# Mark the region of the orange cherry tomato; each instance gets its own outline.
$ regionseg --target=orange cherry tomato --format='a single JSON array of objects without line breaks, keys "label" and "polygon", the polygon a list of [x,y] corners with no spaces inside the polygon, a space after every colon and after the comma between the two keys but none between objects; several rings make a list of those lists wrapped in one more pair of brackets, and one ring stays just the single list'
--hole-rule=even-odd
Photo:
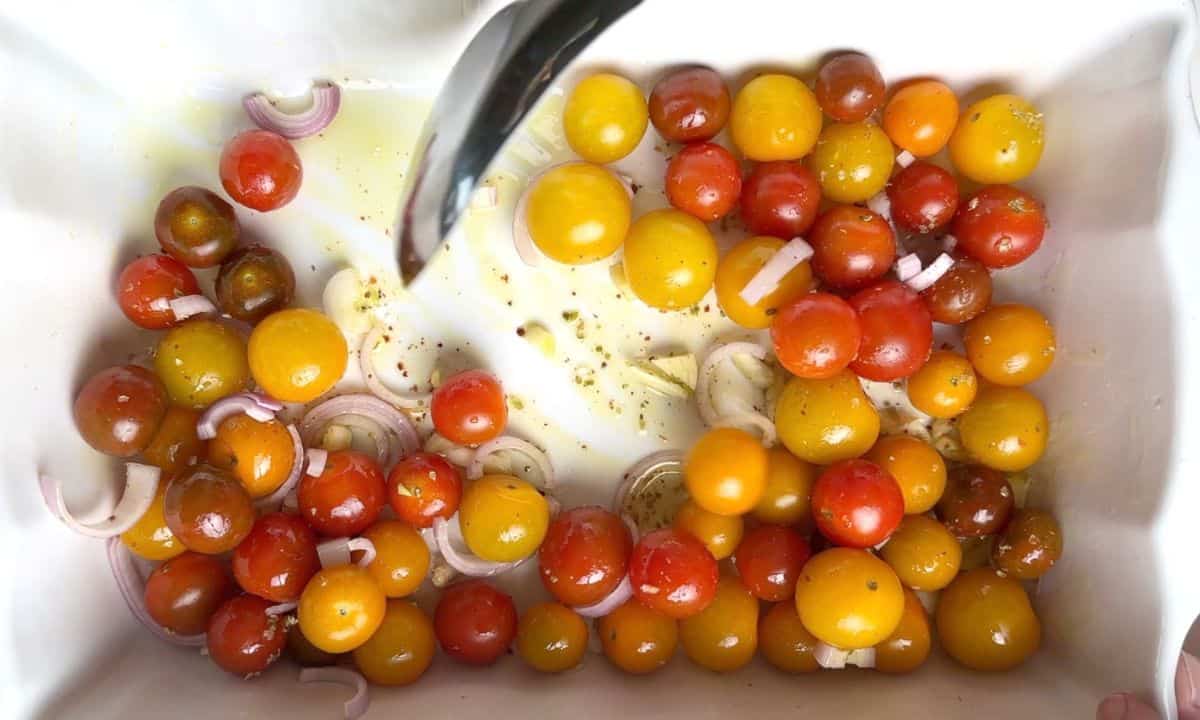
[{"label": "orange cherry tomato", "polygon": [[836,295],[818,292],[803,295],[780,308],[771,323],[771,333],[776,355],[781,365],[796,376],[811,379],[826,379],[835,376],[846,368],[858,352],[862,335],[857,312],[844,300]]},{"label": "orange cherry tomato", "polygon": [[937,350],[932,353],[927,363],[907,379],[907,393],[910,401],[916,409],[936,418],[952,418],[964,412],[974,400],[978,390],[978,381],[973,367],[966,357],[948,350]]},{"label": "orange cherry tomato", "polygon": [[265,497],[279,488],[289,476],[296,460],[294,444],[291,435],[283,423],[277,420],[259,422],[242,413],[227,418],[218,426],[216,436],[208,443],[208,459],[211,464],[228,472],[240,481],[253,498]]},{"label": "orange cherry tomato", "polygon": [[1001,671],[1011,669],[1021,664],[1038,649],[1041,638],[1041,625],[1020,582],[985,566],[962,574],[941,593],[935,615],[938,637],[942,646],[950,656],[968,668],[983,671]]},{"label": "orange cherry tomato", "polygon": [[684,472],[685,484],[693,500],[701,507],[713,513],[724,515],[741,515],[753,509],[761,497],[766,484],[767,464],[767,452],[757,438],[743,430],[723,427],[710,430],[695,443],[685,459]]},{"label": "orange cherry tomato", "polygon": [[498,380],[493,376],[481,370],[470,370],[452,376],[436,389],[431,400],[431,414],[433,423],[438,433],[455,443],[474,446],[491,440],[503,433],[507,420],[507,407],[504,392]]},{"label": "orange cherry tomato", "polygon": [[769,450],[767,482],[763,495],[753,511],[753,517],[761,522],[785,525],[793,525],[809,520],[811,510],[811,490],[817,474],[813,465],[797,458],[784,447],[776,447]]},{"label": "orange cherry tomato", "polygon": [[672,525],[690,534],[703,542],[715,559],[721,560],[732,555],[735,549],[742,540],[744,529],[744,523],[740,515],[719,515],[703,509],[692,500],[688,500],[676,512]]},{"label": "orange cherry tomato", "polygon": [[875,670],[890,674],[899,674],[912,672],[922,665],[929,656],[932,644],[931,633],[931,625],[928,615],[917,596],[912,590],[904,588],[904,610],[899,624],[894,632],[875,648],[876,652]]},{"label": "orange cherry tomato", "polygon": [[902,493],[905,514],[919,514],[931,510],[942,496],[946,486],[946,467],[941,455],[930,445],[916,438],[905,435],[881,437],[865,457],[887,471],[896,481]]},{"label": "orange cherry tomato", "polygon": [[813,285],[811,268],[808,262],[801,262],[786,273],[773,290],[753,305],[746,302],[740,294],[754,277],[786,243],[774,237],[756,236],[740,242],[722,257],[718,264],[714,282],[718,304],[728,317],[743,327],[758,329],[768,327],[772,322],[772,313],[789,301],[808,293]]},{"label": "orange cherry tomato", "polygon": [[385,595],[368,571],[355,565],[344,565],[326,568],[317,572],[305,587],[299,599],[297,614],[300,629],[311,643],[319,649],[331,653],[344,653],[355,649],[367,641],[381,625],[386,610],[387,602]]},{"label": "orange cherry tomato", "polygon": [[599,620],[598,630],[605,656],[616,666],[629,674],[640,675],[652,673],[667,664],[675,652],[678,644],[679,632],[677,621],[671,617],[648,608],[636,599],[632,599]]},{"label": "orange cherry tomato", "polygon": [[771,664],[782,671],[795,674],[816,672],[821,669],[815,657],[815,651],[820,642],[814,635],[805,628],[796,610],[795,603],[791,601],[785,601],[773,605],[760,621],[759,634],[760,649],[763,657]]},{"label": "orange cherry tomato", "polygon": [[942,82],[931,80],[908,83],[896,91],[884,109],[883,127],[893,143],[919,157],[927,157],[935,154],[947,144],[958,121],[959,105],[954,92]]},{"label": "orange cherry tomato", "polygon": [[419,679],[432,663],[436,647],[433,623],[425,612],[410,602],[392,599],[388,601],[381,625],[368,640],[353,651],[355,665],[367,680],[375,685],[394,686],[408,685]]},{"label": "orange cherry tomato", "polygon": [[430,551],[419,532],[409,525],[397,520],[380,520],[363,532],[363,537],[372,541],[376,551],[376,558],[365,567],[388,598],[401,598],[409,596],[418,589],[428,573],[430,562]]},{"label": "orange cherry tomato", "polygon": [[744,666],[752,660],[758,644],[758,627],[759,607],[757,599],[734,577],[725,577],[720,580],[713,600],[701,613],[679,621],[679,638],[686,654],[695,664],[714,672],[731,672]]},{"label": "orange cherry tomato", "polygon": [[531,667],[541,672],[556,673],[572,669],[581,663],[588,646],[588,629],[583,619],[569,608],[557,603],[540,603],[528,609],[520,619],[517,630],[516,645],[519,656]]}]

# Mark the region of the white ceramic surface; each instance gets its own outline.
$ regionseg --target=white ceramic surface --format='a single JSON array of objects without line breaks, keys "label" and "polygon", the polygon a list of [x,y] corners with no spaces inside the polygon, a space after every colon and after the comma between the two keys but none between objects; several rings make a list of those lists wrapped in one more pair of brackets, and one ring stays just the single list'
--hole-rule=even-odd
[{"label": "white ceramic surface", "polygon": [[[1035,302],[1057,324],[1061,350],[1055,371],[1036,387],[1052,417],[1052,441],[1033,501],[1054,510],[1064,525],[1068,552],[1036,593],[1045,631],[1044,651],[1019,671],[1002,675],[968,674],[940,656],[911,678],[848,671],[793,679],[758,664],[723,678],[692,669],[682,657],[654,679],[625,678],[594,657],[580,670],[548,681],[510,660],[489,671],[462,670],[441,658],[421,684],[405,690],[376,690],[370,718],[417,712],[423,717],[829,717],[1088,717],[1105,692],[1126,688],[1169,704],[1175,656],[1200,605],[1200,583],[1187,550],[1195,547],[1200,383],[1189,371],[1200,354],[1196,196],[1200,146],[1189,86],[1196,23],[1191,3],[1174,0],[1135,3],[1021,0],[973,9],[943,0],[873,3],[649,0],[588,50],[572,72],[614,66],[648,86],[663,67],[694,60],[714,65],[735,79],[764,66],[808,74],[824,52],[849,47],[871,53],[889,81],[920,75],[941,75],[972,99],[989,82],[1030,94],[1047,114],[1047,154],[1027,186],[1046,199],[1052,225],[1041,253],[998,281],[998,296]],[[97,542],[74,536],[45,513],[34,484],[38,468],[72,477],[68,501],[95,504],[109,469],[74,436],[69,415],[71,395],[86,374],[146,344],[148,335],[131,332],[110,299],[112,278],[122,262],[153,247],[148,216],[161,192],[185,181],[216,186],[215,156],[224,138],[245,124],[235,100],[253,87],[295,91],[317,76],[427,98],[487,10],[471,2],[348,2],[0,3],[0,80],[7,92],[0,134],[0,215],[10,271],[0,291],[7,401],[0,410],[0,716],[53,718],[284,717],[300,720],[339,717],[344,689],[296,685],[291,670],[280,668],[249,684],[226,676],[194,652],[165,647],[137,628],[121,604]],[[283,248],[296,266],[302,298],[317,304],[323,280],[344,263],[386,267],[391,255],[389,201],[371,200],[382,215],[364,221],[356,190],[399,187],[407,157],[343,167],[344,156],[315,142],[301,148],[309,174],[297,205],[270,217],[240,212],[248,230]],[[594,443],[610,456],[621,446],[620,424],[595,420],[562,372],[557,375],[514,339],[503,308],[468,280],[477,268],[461,249],[448,279],[429,278],[413,292],[456,340],[481,348],[514,389],[542,401],[566,438]],[[382,116],[358,125],[386,140],[415,132],[420,101],[375,104]],[[601,478],[588,476],[586,454],[563,448],[564,468],[582,477],[578,501],[604,498]],[[627,167],[634,174],[662,160],[645,148]],[[496,262],[527,274],[503,247]],[[631,456],[655,444],[644,438],[632,441]],[[696,428],[681,424],[680,441]]]}]

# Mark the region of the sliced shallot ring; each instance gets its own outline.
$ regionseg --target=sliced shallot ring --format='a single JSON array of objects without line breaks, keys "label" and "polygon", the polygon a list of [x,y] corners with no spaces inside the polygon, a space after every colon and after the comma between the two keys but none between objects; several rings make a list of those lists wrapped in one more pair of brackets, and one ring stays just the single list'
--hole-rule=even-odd
[{"label": "sliced shallot ring", "polygon": [[905,282],[919,274],[921,270],[921,262],[919,256],[914,253],[909,253],[899,258],[894,265],[894,271],[897,277],[900,282]]},{"label": "sliced shallot ring", "polygon": [[719,346],[710,352],[699,369],[695,391],[700,414],[705,423],[710,426],[716,426],[720,419],[712,403],[710,384],[717,365],[736,354],[747,354],[765,362],[767,355],[767,351],[756,343],[748,342],[731,342]]},{"label": "sliced shallot ring", "polygon": [[321,475],[324,469],[328,459],[328,451],[318,448],[310,448],[305,451],[306,461],[305,473],[309,476],[316,477]]},{"label": "sliced shallot ring", "polygon": [[882,217],[889,225],[893,225],[893,220],[891,210],[891,201],[886,192],[887,191],[881,191],[867,200],[867,208]]},{"label": "sliced shallot ring", "polygon": [[948,234],[941,238],[941,246],[944,252],[948,253],[953,251],[957,245],[957,239],[954,235]]},{"label": "sliced shallot ring", "polygon": [[820,641],[814,650],[814,658],[822,668],[831,669],[843,669],[848,665],[853,665],[862,668],[874,668],[876,660],[876,652],[874,647],[854,650],[844,650]]},{"label": "sliced shallot ring", "polygon": [[615,490],[610,510],[626,519],[622,511],[628,495],[634,484],[651,472],[667,464],[681,464],[683,460],[683,452],[673,449],[668,449],[655,452],[640,459],[623,474],[622,481]]},{"label": "sliced shallot ring", "polygon": [[275,616],[287,614],[297,609],[299,603],[295,602],[285,602],[268,607],[265,611],[265,614],[269,616]]},{"label": "sliced shallot ring", "polygon": [[907,150],[903,150],[895,157],[896,164],[903,168],[909,167],[916,159],[915,155]]},{"label": "sliced shallot ring", "polygon": [[126,545],[117,537],[110,537],[107,542],[106,550],[109,564],[120,593],[128,608],[138,622],[160,639],[176,645],[191,647],[205,646],[206,639],[204,634],[184,636],[172,632],[159,625],[150,615],[144,601],[144,583],[138,570],[133,556]]},{"label": "sliced shallot ring", "polygon": [[[401,458],[420,449],[420,439],[410,419],[392,405],[373,395],[362,393],[354,393],[335,397],[321,403],[308,412],[301,421],[300,434],[310,446],[317,446],[326,427],[337,419],[358,417],[377,424],[381,430],[388,435],[387,442],[381,443],[385,438],[375,438],[380,462],[385,471]],[[336,424],[349,425],[353,424],[344,420]]]},{"label": "sliced shallot ring", "polygon": [[187,295],[169,299],[168,305],[176,320],[181,321],[197,315],[216,313],[216,306],[204,296],[198,295]]},{"label": "sliced shallot ring", "polygon": [[339,537],[323,541],[316,546],[320,563],[323,568],[352,564],[352,551],[362,551],[363,555],[356,564],[361,567],[365,567],[376,558],[376,549],[371,539],[360,537]]},{"label": "sliced shallot ring", "polygon": [[[569,163],[561,163],[546,168],[529,179],[515,206],[513,220],[513,236],[514,246],[519,257],[528,266],[535,267],[540,264],[542,257],[529,232],[526,218],[529,194],[534,185],[548,172]],[[632,199],[634,195],[632,187],[632,178],[626,175],[614,173],[610,170],[614,177],[620,181],[625,189],[628,197]]]},{"label": "sliced shallot ring", "polygon": [[713,427],[731,427],[741,429],[755,429],[759,431],[763,444],[769,447],[774,445],[777,440],[777,430],[774,422],[761,413],[755,410],[748,410],[720,416]]},{"label": "sliced shallot ring", "polygon": [[426,441],[424,445],[424,451],[441,455],[455,465],[462,467],[469,467],[475,456],[475,449],[456,444],[435,432]]},{"label": "sliced shallot ring", "polygon": [[915,292],[921,292],[927,289],[937,282],[943,275],[953,267],[955,261],[951,256],[943,252],[936,257],[927,267],[906,281],[907,286]]},{"label": "sliced shallot ring", "polygon": [[340,110],[341,90],[336,84],[325,82],[314,84],[311,89],[312,102],[308,108],[294,113],[285,112],[262,93],[256,93],[243,99],[243,106],[250,119],[259,127],[290,139],[298,139],[318,133],[330,124]]},{"label": "sliced shallot ring", "polygon": [[792,270],[813,256],[814,250],[802,237],[796,237],[782,247],[764,264],[739,293],[740,298],[752,306],[757,305],[764,298],[775,290],[786,275]]},{"label": "sliced shallot ring", "polygon": [[370,704],[369,690],[367,681],[360,673],[346,668],[331,666],[305,668],[301,670],[299,676],[299,682],[304,684],[316,682],[321,682],[338,684],[355,689],[355,694],[344,705],[344,720],[355,720],[365,714]]},{"label": "sliced shallot ring", "polygon": [[432,527],[434,536],[439,551],[446,563],[462,574],[471,577],[490,577],[510,571],[522,563],[524,559],[512,562],[497,562],[487,561],[472,555],[462,554],[454,547],[449,538],[448,522],[445,518],[435,517]]},{"label": "sliced shallot ring", "polygon": [[481,185],[471,193],[469,207],[473,209],[483,210],[496,208],[498,204],[498,193],[497,188],[493,185]]},{"label": "sliced shallot ring", "polygon": [[297,488],[304,468],[306,455],[299,432],[293,424],[288,424],[286,428],[292,440],[293,446],[293,465],[287,478],[277,489],[270,494],[255,501],[256,508],[263,509],[281,507],[288,496]]},{"label": "sliced shallot ring", "polygon": [[476,449],[472,460],[467,469],[467,478],[473,480],[483,476],[485,460],[491,455],[504,451],[514,451],[528,457],[541,475],[542,483],[540,490],[546,493],[552,493],[555,488],[555,478],[553,468],[547,455],[543,451],[527,441],[511,436],[502,436],[482,444]]},{"label": "sliced shallot ring", "polygon": [[360,367],[365,383],[370,391],[379,398],[400,408],[410,410],[423,410],[429,406],[431,394],[415,392],[401,393],[388,388],[380,379],[374,366],[373,355],[383,338],[385,331],[384,325],[376,325],[367,334],[360,345],[358,354]]},{"label": "sliced shallot ring", "polygon": [[62,484],[45,474],[40,475],[40,484],[44,498],[52,511],[71,529],[86,536],[98,538],[112,538],[130,529],[149,509],[153,503],[161,477],[161,470],[157,467],[129,461],[126,465],[126,479],[124,491],[119,501],[106,519],[97,523],[85,523],[78,520],[70,513],[64,498]]},{"label": "sliced shallot ring", "polygon": [[206,409],[197,424],[197,437],[202,440],[209,440],[215,438],[220,424],[229,417],[239,414],[243,414],[260,423],[265,423],[275,419],[276,415],[283,407],[281,403],[260,393],[244,392],[230,395],[219,400]]},{"label": "sliced shallot ring", "polygon": [[579,616],[590,618],[602,617],[609,614],[629,600],[632,596],[632,586],[627,573],[612,592],[604,598],[594,604],[586,606],[578,606],[572,608]]}]

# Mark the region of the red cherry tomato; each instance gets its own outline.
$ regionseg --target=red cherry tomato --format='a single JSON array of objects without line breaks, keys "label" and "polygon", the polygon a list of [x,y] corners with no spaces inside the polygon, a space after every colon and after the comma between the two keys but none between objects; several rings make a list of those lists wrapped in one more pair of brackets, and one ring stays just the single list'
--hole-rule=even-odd
[{"label": "red cherry tomato", "polygon": [[629,574],[634,595],[647,607],[680,620],[698,614],[706,608],[715,596],[719,575],[717,562],[702,542],[686,532],[673,528],[666,528],[651,532],[641,538],[635,546],[629,564]]},{"label": "red cherry tomato", "polygon": [[372,458],[362,452],[348,451],[329,452],[323,472],[315,477],[305,474],[301,479],[298,491],[298,500],[301,517],[320,534],[328,536],[352,536],[360,533],[376,521],[386,499],[386,488],[382,472]]},{"label": "red cherry tomato", "polygon": [[393,510],[401,520],[416,528],[426,528],[431,526],[436,517],[450,519],[458,509],[462,494],[462,480],[459,469],[439,454],[419,452],[402,458],[390,472],[387,481],[387,498]]},{"label": "red cherry tomato", "polygon": [[902,170],[891,180],[887,190],[893,220],[902,228],[915,233],[929,233],[948,224],[953,217],[958,206],[958,186],[953,176],[944,169],[924,161],[917,161]]},{"label": "red cherry tomato", "polygon": [[432,421],[438,433],[455,443],[463,445],[477,445],[495,438],[503,432],[507,419],[507,406],[502,386],[495,377],[481,370],[471,370],[454,375],[435,390],[431,402]]},{"label": "red cherry tomato", "polygon": [[667,168],[665,189],[669,202],[675,207],[705,222],[712,222],[726,215],[736,204],[741,191],[742,183],[739,163],[727,149],[712,143],[700,143],[686,146],[672,158]]},{"label": "red cherry tomato", "polygon": [[744,536],[735,553],[735,564],[742,582],[751,593],[760,599],[772,602],[779,602],[792,597],[802,568],[812,554],[808,540],[795,530],[784,526],[765,524],[751,530]]},{"label": "red cherry tomato", "polygon": [[918,294],[899,282],[888,280],[856,293],[848,302],[857,311],[862,331],[862,339],[856,359],[850,365],[850,369],[861,377],[878,381],[892,381],[911,375],[927,361],[932,345],[932,320],[929,310]]},{"label": "red cherry tomato", "polygon": [[488,665],[493,663],[508,650],[516,634],[518,618],[512,598],[482,580],[469,580],[453,585],[445,590],[437,605],[434,618],[435,634],[444,652],[456,661],[471,665]]},{"label": "red cherry tomato", "polygon": [[982,188],[959,208],[953,222],[953,233],[957,239],[957,249],[993,269],[1009,267],[1018,264],[1034,253],[1041,246],[1046,226],[1046,218],[1042,204],[1030,194],[1009,186],[997,185]]},{"label": "red cherry tomato", "polygon": [[211,617],[224,602],[236,594],[236,587],[222,563],[216,557],[188,551],[168,560],[157,567],[147,579],[144,592],[144,601],[150,617],[165,629],[180,635],[194,635],[204,632]]},{"label": "red cherry tomato", "polygon": [[787,240],[806,234],[816,219],[821,197],[819,181],[811,170],[797,162],[787,161],[758,163],[746,178],[741,196],[741,216],[748,230],[755,234],[775,236]]},{"label": "red cherry tomato", "polygon": [[784,367],[797,376],[812,379],[828,378],[840,373],[854,358],[861,343],[861,330],[857,313],[843,298],[826,293],[811,293],[802,296],[780,308],[772,320],[771,333],[777,358]]},{"label": "red cherry tomato", "polygon": [[281,513],[271,513],[258,518],[251,531],[233,551],[231,564],[235,578],[243,590],[278,603],[296,601],[310,578],[320,569],[315,534],[299,516]]},{"label": "red cherry tomato", "polygon": [[827,210],[818,217],[809,236],[809,242],[813,248],[812,268],[815,274],[828,285],[839,289],[852,290],[864,287],[888,272],[896,259],[896,247],[894,234],[889,224],[879,215],[865,208],[849,205],[837,205]]},{"label": "red cherry tomato", "polygon": [[289,203],[299,192],[303,174],[299,156],[288,140],[273,132],[259,129],[245,131],[232,138],[225,146],[220,157],[219,172],[223,187],[235,201],[247,207],[264,212],[277,209]]},{"label": "red cherry tomato", "polygon": [[222,670],[248,678],[262,672],[280,658],[287,643],[288,628],[286,615],[268,615],[266,611],[273,604],[269,601],[251,594],[243,594],[229,600],[217,610],[208,624],[206,641],[209,656]]},{"label": "red cherry tomato", "polygon": [[542,582],[549,592],[565,605],[582,606],[597,603],[613,591],[625,575],[633,543],[629,530],[617,515],[602,508],[592,506],[572,508],[557,515],[550,524],[538,554]]},{"label": "red cherry tomato", "polygon": [[726,125],[731,105],[729,92],[721,76],[711,69],[703,67],[692,67],[673,72],[656,83],[649,97],[648,108],[651,122],[665,139],[675,142],[692,142],[710,140]]},{"label": "red cherry tomato", "polygon": [[859,548],[871,547],[887,539],[900,523],[904,514],[904,503],[901,489],[893,477],[877,464],[863,459],[851,459],[837,462],[827,468],[813,485],[812,500],[813,515],[818,529],[826,538],[838,545]]},{"label": "red cherry tomato", "polygon": [[167,255],[155,254],[139,258],[128,264],[119,275],[117,283],[117,293],[119,306],[126,316],[138,326],[149,329],[162,329],[172,327],[178,322],[174,314],[166,304],[169,300],[187,295],[195,295],[201,293],[196,278],[189,268],[181,262]]}]

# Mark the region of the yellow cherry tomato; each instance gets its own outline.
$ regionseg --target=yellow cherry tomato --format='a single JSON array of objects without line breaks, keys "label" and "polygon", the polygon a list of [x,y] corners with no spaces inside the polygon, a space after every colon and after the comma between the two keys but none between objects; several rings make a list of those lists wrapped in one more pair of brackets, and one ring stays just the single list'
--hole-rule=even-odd
[{"label": "yellow cherry tomato", "polygon": [[753,509],[762,496],[766,483],[768,460],[767,451],[755,436],[743,430],[720,426],[709,431],[694,444],[685,459],[684,470],[685,485],[693,501],[705,510],[721,515],[741,515]]},{"label": "yellow cherry tomato", "polygon": [[982,184],[1008,184],[1016,182],[1030,175],[1036,167],[1042,154],[1044,142],[1044,117],[1032,103],[1017,95],[1001,94],[992,96],[971,105],[963,112],[949,142],[950,158],[956,169],[969,179]]},{"label": "yellow cherry tomato", "polygon": [[701,613],[679,621],[679,638],[686,654],[695,664],[715,672],[731,672],[747,664],[753,657],[757,647],[759,610],[758,601],[736,577],[721,577],[713,601]]},{"label": "yellow cherry tomato", "polygon": [[904,606],[902,587],[893,570],[884,562],[866,550],[836,547],[814,555],[801,570],[795,597],[797,612],[805,627],[820,640],[841,649],[850,650],[872,647],[885,640],[899,624]]},{"label": "yellow cherry tomato", "polygon": [[1049,424],[1044,407],[1038,398],[1025,389],[996,386],[987,386],[980,391],[974,403],[959,419],[958,426],[962,444],[967,453],[987,467],[1006,472],[1014,472],[1026,469],[1042,456],[1046,447]]},{"label": "yellow cherry tomato", "polygon": [[920,591],[937,591],[947,586],[957,575],[962,563],[962,550],[958,541],[942,523],[925,515],[910,515],[905,517],[881,550],[882,557],[892,568],[903,585]]},{"label": "yellow cherry tomato", "polygon": [[805,628],[796,611],[795,603],[789,600],[775,604],[763,617],[760,622],[759,631],[761,653],[766,660],[778,669],[794,674],[815,672],[821,669],[814,653],[820,641]]},{"label": "yellow cherry tomato", "polygon": [[712,286],[718,261],[717,245],[707,227],[699,220],[684,212],[674,209],[660,209],[645,214],[634,222],[626,238],[623,263],[626,279],[632,292],[643,302],[658,309],[676,309],[688,307],[700,301]]},{"label": "yellow cherry tomato", "polygon": [[942,82],[931,80],[910,83],[897,90],[884,109],[883,126],[892,142],[916,156],[923,157],[934,155],[946,145],[958,121],[959,105],[954,92]]},{"label": "yellow cherry tomato", "polygon": [[791,378],[777,401],[775,421],[781,442],[799,459],[818,465],[827,465],[837,461],[860,456],[874,444],[879,434],[880,420],[874,406],[864,392],[857,376],[847,369],[828,379]]},{"label": "yellow cherry tomato", "polygon": [[254,328],[249,341],[249,365],[254,378],[267,394],[282,401],[302,403],[311,401],[328,391],[343,376],[348,360],[348,351],[345,339],[338,327],[324,315],[316,310],[297,308],[279,311],[266,317]]},{"label": "yellow cherry tomato", "polygon": [[993,306],[966,324],[964,332],[964,342],[968,359],[983,378],[996,385],[1017,386],[1028,384],[1041,377],[1051,367],[1055,354],[1055,333],[1049,321],[1035,309],[1021,304],[1002,304]]},{"label": "yellow cherry tomato", "polygon": [[314,647],[329,653],[342,653],[351,651],[366,642],[379,627],[384,617],[387,601],[382,591],[366,570],[355,565],[344,565],[322,569],[313,576],[303,590],[299,601],[297,614],[301,631]]},{"label": "yellow cherry tomato", "polygon": [[145,559],[155,561],[164,561],[183,553],[187,548],[179,541],[166,524],[164,498],[168,482],[164,477],[158,484],[155,498],[150,506],[137,522],[120,536],[123,543],[135,554]]},{"label": "yellow cherry tomato", "polygon": [[495,562],[511,562],[527,557],[537,550],[545,536],[549,522],[549,507],[545,498],[530,484],[512,475],[494,474],[484,476],[469,484],[464,490],[458,514],[463,537],[469,549],[480,558]]},{"label": "yellow cherry tomato", "polygon": [[648,107],[641,90],[631,81],[615,74],[599,73],[588,77],[578,83],[567,98],[563,113],[564,132],[568,143],[575,152],[587,161],[601,164],[610,163],[625,157],[636,148],[645,132],[649,120]]},{"label": "yellow cherry tomato", "polygon": [[636,675],[642,675],[654,672],[669,662],[677,648],[679,632],[676,620],[646,607],[634,598],[599,620],[598,629],[603,651],[608,660],[625,672]]},{"label": "yellow cherry tomato", "polygon": [[397,520],[380,520],[365,531],[362,536],[372,541],[376,551],[376,558],[365,568],[388,598],[402,598],[410,595],[418,589],[428,572],[430,564],[429,548],[417,530],[405,523]]},{"label": "yellow cherry tomato", "polygon": [[741,326],[753,329],[762,329],[770,326],[774,310],[793,299],[810,291],[813,286],[811,266],[808,261],[798,264],[781,279],[775,288],[754,305],[749,305],[739,294],[765,264],[786,244],[782,239],[766,236],[755,236],[738,243],[719,262],[715,278],[715,288],[718,304],[728,317]]},{"label": "yellow cherry tomato", "polygon": [[242,413],[227,418],[218,426],[216,435],[208,444],[208,459],[211,464],[227,471],[242,483],[252,498],[264,497],[278,489],[288,477],[295,461],[295,449],[291,435],[282,423],[276,420],[259,422]]},{"label": "yellow cherry tomato", "polygon": [[880,438],[865,457],[888,471],[897,482],[902,492],[906,514],[917,514],[927,512],[935,506],[945,490],[947,473],[944,461],[939,453],[930,445],[916,438],[904,434]]},{"label": "yellow cherry tomato", "polygon": [[353,651],[353,657],[355,664],[364,677],[373,684],[389,686],[402,686],[411,684],[420,678],[432,663],[436,642],[432,620],[419,608],[407,600],[388,600],[381,624],[368,640]]},{"label": "yellow cherry tomato", "polygon": [[757,161],[788,160],[799,159],[811,151],[821,130],[822,114],[815,95],[807,85],[797,78],[782,74],[765,74],[751,80],[736,95],[731,109],[730,130],[733,142],[746,158]]},{"label": "yellow cherry tomato", "polygon": [[520,619],[517,630],[516,645],[519,656],[531,667],[541,672],[556,673],[575,668],[582,660],[588,647],[588,629],[584,620],[572,610],[558,603],[546,602],[530,607]]},{"label": "yellow cherry tomato", "polygon": [[744,532],[744,523],[740,515],[720,515],[704,509],[693,500],[688,500],[677,511],[673,521],[673,526],[690,534],[703,542],[715,559],[720,560],[731,556],[740,542]]},{"label": "yellow cherry tomato", "polygon": [[752,511],[753,517],[761,522],[785,525],[792,525],[809,520],[811,512],[811,489],[818,473],[814,466],[797,458],[783,447],[773,447],[768,452],[768,464],[766,485],[758,503]]},{"label": "yellow cherry tomato", "polygon": [[898,674],[912,672],[922,665],[929,656],[931,648],[931,631],[929,617],[917,596],[912,590],[904,588],[904,610],[899,624],[894,632],[875,648],[876,652],[875,669],[883,673]]},{"label": "yellow cherry tomato", "polygon": [[248,367],[246,343],[236,331],[223,324],[208,319],[191,319],[173,328],[160,338],[155,354],[154,366],[172,401],[193,408],[203,408],[223,397],[246,389],[250,382],[250,371]]},{"label": "yellow cherry tomato", "polygon": [[1021,664],[1037,650],[1041,637],[1040,623],[1020,582],[1001,574],[990,568],[982,567],[963,573],[941,593],[935,615],[938,638],[949,655],[968,668],[984,671],[999,671],[1011,669]]},{"label": "yellow cherry tomato", "polygon": [[833,123],[822,131],[810,161],[821,187],[823,196],[832,201],[849,204],[865,201],[883,190],[889,180],[894,160],[894,149],[886,134],[874,121],[867,120],[855,123]]},{"label": "yellow cherry tomato", "polygon": [[557,166],[547,171],[534,182],[526,198],[525,218],[529,236],[540,251],[557,262],[573,265],[589,263],[608,257],[620,247],[628,232],[631,222],[631,203],[628,191],[620,180],[609,170],[592,164],[577,162]]},{"label": "yellow cherry tomato", "polygon": [[932,353],[928,362],[907,379],[907,393],[910,401],[916,409],[932,417],[946,419],[954,417],[964,412],[974,399],[978,390],[978,383],[974,369],[966,357],[952,351],[938,350]]}]

